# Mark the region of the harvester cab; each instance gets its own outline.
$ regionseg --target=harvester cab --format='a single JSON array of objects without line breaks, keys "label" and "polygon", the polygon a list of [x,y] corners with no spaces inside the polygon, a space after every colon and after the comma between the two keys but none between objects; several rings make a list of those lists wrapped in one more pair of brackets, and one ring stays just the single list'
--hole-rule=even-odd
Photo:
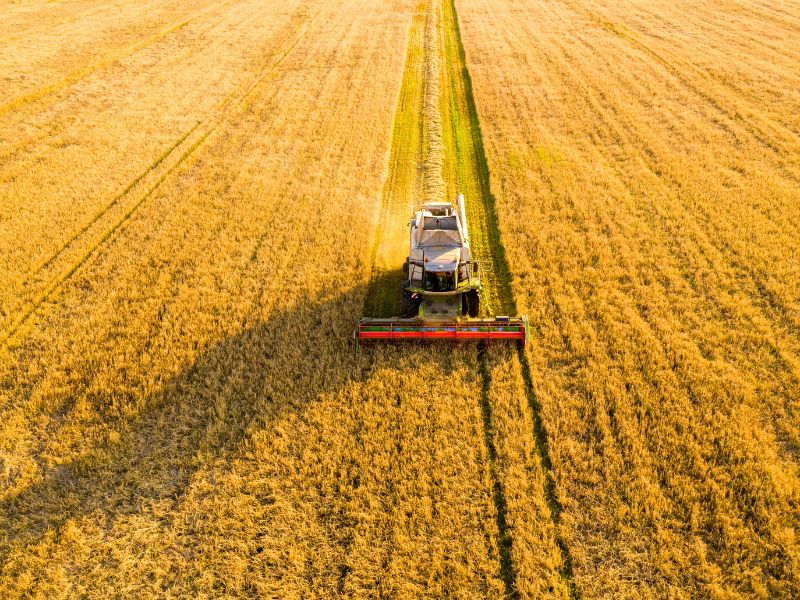
[{"label": "harvester cab", "polygon": [[458,194],[457,207],[448,202],[427,203],[411,217],[409,254],[403,266],[404,277],[401,287],[400,317],[387,318],[362,318],[356,327],[355,338],[357,343],[372,340],[438,339],[455,340],[512,340],[523,346],[527,338],[527,317],[509,317],[479,318],[481,286],[478,261],[472,259],[463,195]]}]

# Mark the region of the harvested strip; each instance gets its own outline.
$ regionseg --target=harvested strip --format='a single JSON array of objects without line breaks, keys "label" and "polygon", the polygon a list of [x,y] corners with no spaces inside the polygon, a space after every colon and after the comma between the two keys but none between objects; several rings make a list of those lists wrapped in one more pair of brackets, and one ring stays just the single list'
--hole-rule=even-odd
[{"label": "harvested strip", "polygon": [[430,0],[425,23],[425,65],[423,119],[423,137],[422,144],[424,157],[424,202],[437,202],[444,201],[445,188],[442,170],[444,150],[442,139],[442,127],[440,93],[442,75],[440,54],[441,5],[439,1]]},{"label": "harvested strip", "polygon": [[[346,594],[355,594],[368,588],[388,595],[442,597],[464,594],[495,597],[509,593],[512,583],[503,581],[502,556],[508,556],[497,542],[504,538],[497,525],[502,522],[502,509],[492,472],[491,439],[486,436],[482,378],[464,377],[476,373],[474,348],[438,350],[433,364],[428,347],[370,349],[374,373],[400,391],[395,394],[383,386],[365,389],[367,408],[386,431],[366,448],[367,455],[385,457],[372,485],[387,488],[378,507],[372,497],[359,498],[359,503],[370,502],[358,512],[370,518],[358,522],[339,590]],[[406,65],[394,125],[387,182],[376,236],[375,261],[365,308],[367,315],[395,303],[381,298],[396,298],[396,284],[403,278],[399,267],[408,250],[408,210],[428,200],[443,200],[440,83],[443,73],[440,61],[440,2],[432,1],[418,6],[409,31]],[[423,173],[422,192],[409,207],[409,194],[416,190],[414,173]],[[386,267],[387,257],[395,256],[394,273]],[[359,436],[373,436],[370,430],[359,429]],[[397,440],[387,443],[386,434]]]},{"label": "harvested strip", "polygon": [[[553,491],[551,465],[538,406],[523,372],[528,370],[526,354],[505,349],[490,348],[479,356],[480,369],[484,374],[488,406],[483,411],[491,417],[484,425],[495,449],[492,470],[495,475],[494,487],[504,518],[498,522],[502,539],[509,546],[510,562],[505,568],[508,593],[521,594],[534,590],[555,597],[576,596],[568,548],[560,534],[558,526],[560,507]],[[447,91],[442,109],[446,123],[446,170],[451,193],[465,192],[471,243],[482,266],[484,311],[490,314],[516,314],[517,310],[512,291],[509,270],[494,203],[478,117],[453,0],[445,0],[442,37],[447,56]],[[519,410],[524,410],[528,427],[510,427],[511,422],[520,425]],[[494,433],[497,426],[511,437],[501,438]],[[544,540],[538,546],[534,540]]]},{"label": "harvested strip", "polygon": [[372,271],[364,307],[364,315],[374,317],[389,317],[398,315],[400,286],[403,277],[402,266],[408,252],[408,220],[418,200],[422,198],[424,169],[422,169],[423,141],[421,117],[424,113],[423,104],[426,59],[425,32],[427,17],[426,2],[421,2],[416,6],[407,35],[405,63],[392,126],[392,143],[389,151],[388,170],[384,184],[372,251]]}]

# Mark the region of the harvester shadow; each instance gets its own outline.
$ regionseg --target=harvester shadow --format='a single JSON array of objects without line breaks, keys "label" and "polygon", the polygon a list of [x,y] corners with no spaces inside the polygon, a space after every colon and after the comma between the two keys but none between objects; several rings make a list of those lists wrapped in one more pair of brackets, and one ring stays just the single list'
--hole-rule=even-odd
[{"label": "harvester shadow", "polygon": [[391,270],[377,271],[373,274],[364,302],[363,316],[368,317],[384,318],[398,316],[400,311],[401,285],[406,276],[401,268]]},{"label": "harvester shadow", "polygon": [[[71,520],[78,522],[84,517],[110,533],[119,519],[136,515],[168,515],[182,504],[198,471],[207,465],[224,466],[241,453],[245,439],[291,412],[301,413],[323,393],[330,394],[368,375],[371,354],[356,351],[351,336],[365,290],[357,288],[322,299],[304,301],[291,308],[278,311],[271,319],[256,323],[204,350],[193,363],[162,383],[156,393],[144,398],[129,398],[131,405],[142,407],[128,419],[109,409],[110,397],[96,396],[87,399],[95,418],[91,427],[115,432],[100,441],[82,440],[79,458],[56,466],[42,466],[44,479],[0,501],[0,563],[5,569],[11,552],[17,553],[38,543],[48,531],[57,531]],[[63,413],[47,415],[56,431],[75,418],[74,404]],[[171,516],[160,516],[160,526],[169,527]]]}]

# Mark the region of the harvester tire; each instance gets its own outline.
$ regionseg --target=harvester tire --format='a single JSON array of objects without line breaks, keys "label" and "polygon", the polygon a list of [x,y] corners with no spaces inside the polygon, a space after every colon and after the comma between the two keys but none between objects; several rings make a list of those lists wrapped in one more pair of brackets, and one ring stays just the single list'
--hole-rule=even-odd
[{"label": "harvester tire", "polygon": [[480,298],[477,290],[471,290],[463,295],[464,300],[466,304],[466,311],[469,317],[473,318],[478,317],[480,310]]},{"label": "harvester tire", "polygon": [[401,283],[400,316],[406,318],[410,318],[418,316],[419,312],[420,298],[414,298],[408,288],[410,283],[406,280]]}]

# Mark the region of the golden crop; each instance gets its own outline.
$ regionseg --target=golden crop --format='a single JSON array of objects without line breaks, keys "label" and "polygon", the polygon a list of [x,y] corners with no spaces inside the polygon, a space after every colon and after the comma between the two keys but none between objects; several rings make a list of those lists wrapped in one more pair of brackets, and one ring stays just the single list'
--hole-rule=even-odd
[{"label": "golden crop", "polygon": [[[7,597],[692,597],[793,597],[798,595],[800,337],[800,273],[797,268],[800,183],[799,6],[756,2],[611,2],[508,0],[277,0],[179,0],[162,4],[32,1],[6,4],[0,14],[0,354],[0,596]],[[350,337],[358,316],[394,314],[412,210],[427,200],[452,199],[465,193],[473,250],[482,263],[484,314],[529,314],[532,339],[524,352],[504,347],[380,346],[355,352]]]},{"label": "golden crop", "polygon": [[796,3],[722,2],[516,2],[473,0],[458,3],[468,67],[472,76],[500,225],[518,308],[532,316],[534,339],[527,352],[533,388],[541,407],[561,514],[560,530],[571,556],[575,585],[584,597],[796,597],[800,592],[798,444],[800,273],[797,267],[800,159],[798,75],[800,12]]}]

